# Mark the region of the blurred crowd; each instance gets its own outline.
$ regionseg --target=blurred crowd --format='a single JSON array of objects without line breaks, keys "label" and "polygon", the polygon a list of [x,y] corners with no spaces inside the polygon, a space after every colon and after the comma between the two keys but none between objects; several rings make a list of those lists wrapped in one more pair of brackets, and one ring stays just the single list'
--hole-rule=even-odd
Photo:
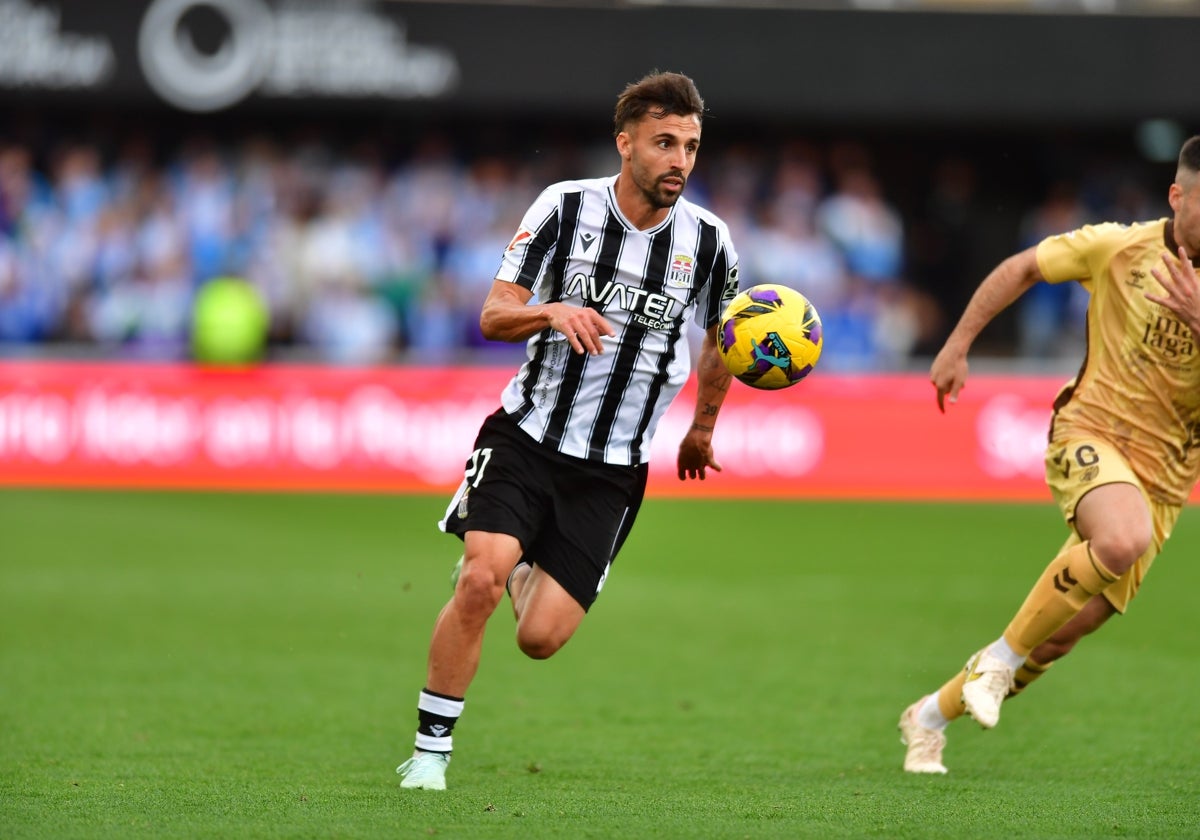
[{"label": "blurred crowd", "polygon": [[[241,277],[257,288],[269,311],[268,356],[346,364],[480,360],[513,350],[484,341],[478,331],[478,310],[523,212],[544,186],[558,179],[612,174],[618,165],[610,143],[532,142],[519,152],[463,153],[446,133],[430,130],[400,154],[367,140],[337,145],[317,138],[281,140],[262,133],[223,143],[194,133],[164,149],[143,135],[108,144],[59,138],[50,148],[0,138],[0,350],[32,354],[60,349],[146,359],[187,359],[194,301],[204,285],[220,277]],[[982,193],[980,165],[968,158],[944,154],[917,172],[898,172],[862,142],[795,142],[764,149],[758,145],[706,148],[686,193],[728,221],[740,255],[742,286],[765,282],[789,284],[809,295],[823,317],[827,344],[822,364],[841,370],[897,370],[935,351],[983,274],[1000,258],[1044,236],[1098,220],[1131,221],[1165,214],[1165,184],[1146,183],[1119,170],[1100,169],[1088,178],[1051,182],[1025,205],[996,209]],[[1035,289],[1016,312],[1010,343],[996,352],[1050,358],[1078,350],[1085,299],[1071,285]]]}]

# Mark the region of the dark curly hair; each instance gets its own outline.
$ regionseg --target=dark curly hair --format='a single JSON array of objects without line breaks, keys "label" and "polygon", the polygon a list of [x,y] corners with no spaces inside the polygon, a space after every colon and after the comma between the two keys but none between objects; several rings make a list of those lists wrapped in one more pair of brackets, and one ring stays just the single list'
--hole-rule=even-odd
[{"label": "dark curly hair", "polygon": [[618,98],[614,116],[614,136],[620,134],[629,123],[637,121],[647,114],[659,119],[672,115],[684,116],[694,114],[702,119],[705,108],[704,103],[692,79],[679,73],[654,71],[635,83],[628,84]]},{"label": "dark curly hair", "polygon": [[1200,173],[1200,135],[1195,135],[1184,143],[1179,156],[1178,167],[1181,171],[1185,170],[1194,174]]}]

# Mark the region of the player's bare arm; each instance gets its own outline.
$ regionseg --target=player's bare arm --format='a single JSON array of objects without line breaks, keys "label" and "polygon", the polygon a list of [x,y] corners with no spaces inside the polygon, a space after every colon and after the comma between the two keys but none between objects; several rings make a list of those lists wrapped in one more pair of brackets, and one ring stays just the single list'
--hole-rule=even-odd
[{"label": "player's bare arm", "polygon": [[1159,295],[1147,292],[1145,296],[1148,300],[1167,307],[1186,324],[1194,336],[1200,335],[1200,279],[1184,247],[1180,245],[1177,258],[1168,253],[1162,255],[1163,268],[1151,269],[1151,273],[1164,289],[1163,294]]},{"label": "player's bare arm", "polygon": [[937,391],[937,402],[940,411],[945,412],[945,398],[949,394],[949,403],[955,403],[968,375],[967,355],[971,346],[982,330],[1000,313],[1043,278],[1036,261],[1036,248],[1032,247],[1004,260],[983,280],[973,295],[959,321],[931,366],[931,381]]},{"label": "player's bare arm", "polygon": [[704,481],[707,467],[719,472],[722,468],[715,458],[712,446],[712,436],[719,412],[729,388],[732,378],[721,359],[717,347],[716,334],[717,326],[707,330],[697,360],[697,375],[698,383],[697,400],[693,422],[680,444],[677,462],[679,480],[698,478]]},{"label": "player's bare arm", "polygon": [[601,336],[615,336],[615,331],[609,322],[594,309],[574,306],[559,302],[528,306],[533,293],[518,284],[496,280],[482,308],[480,326],[485,339],[518,343],[548,327],[564,335],[576,353],[598,355],[603,352]]}]

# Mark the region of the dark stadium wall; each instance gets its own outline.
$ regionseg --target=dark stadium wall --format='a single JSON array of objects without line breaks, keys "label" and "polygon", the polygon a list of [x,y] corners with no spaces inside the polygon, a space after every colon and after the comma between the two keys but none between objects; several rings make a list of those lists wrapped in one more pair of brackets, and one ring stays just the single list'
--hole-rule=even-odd
[{"label": "dark stadium wall", "polygon": [[584,115],[608,111],[616,89],[652,68],[681,70],[695,76],[718,116],[807,122],[1072,125],[1105,124],[1153,117],[1200,121],[1200,97],[1180,95],[1179,82],[1194,75],[1193,45],[1200,34],[1200,17],[793,10],[776,8],[658,7],[595,8],[402,2],[300,4],[258,0],[67,0],[16,0],[8,5],[0,45],[0,104],[136,105],[212,113],[223,110],[378,110],[381,102],[401,113],[425,112]]}]

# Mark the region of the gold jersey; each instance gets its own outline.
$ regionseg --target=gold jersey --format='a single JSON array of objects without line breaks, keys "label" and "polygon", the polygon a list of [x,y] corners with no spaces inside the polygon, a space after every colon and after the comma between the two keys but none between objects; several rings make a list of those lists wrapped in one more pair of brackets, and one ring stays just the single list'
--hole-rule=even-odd
[{"label": "gold jersey", "polygon": [[1079,374],[1064,386],[1056,400],[1050,440],[1093,435],[1108,441],[1122,453],[1155,502],[1183,505],[1200,475],[1200,366],[1195,337],[1172,311],[1145,298],[1146,291],[1163,292],[1150,270],[1161,267],[1163,252],[1177,253],[1169,219],[1131,225],[1101,224],[1046,238],[1037,246],[1036,257],[1042,276],[1050,283],[1078,280],[1091,294],[1087,315],[1087,353]]}]

